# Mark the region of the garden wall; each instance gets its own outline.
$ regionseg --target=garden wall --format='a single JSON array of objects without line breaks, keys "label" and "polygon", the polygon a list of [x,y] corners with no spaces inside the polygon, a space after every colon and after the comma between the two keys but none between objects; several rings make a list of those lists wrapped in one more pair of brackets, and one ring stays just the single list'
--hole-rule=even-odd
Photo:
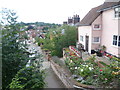
[{"label": "garden wall", "polygon": [[65,70],[58,65],[52,61],[51,62],[51,67],[53,70],[55,74],[56,74],[66,87],[67,88],[73,88],[73,84],[70,78],[71,78],[70,75],[65,72]]},{"label": "garden wall", "polygon": [[95,88],[95,87],[83,84],[79,83],[73,79],[72,78],[71,72],[70,74],[69,71],[68,71],[55,63],[51,60],[50,63],[51,61],[51,67],[53,70],[55,74],[56,74],[66,87],[67,88],[74,88],[87,89],[87,88],[91,89]]}]

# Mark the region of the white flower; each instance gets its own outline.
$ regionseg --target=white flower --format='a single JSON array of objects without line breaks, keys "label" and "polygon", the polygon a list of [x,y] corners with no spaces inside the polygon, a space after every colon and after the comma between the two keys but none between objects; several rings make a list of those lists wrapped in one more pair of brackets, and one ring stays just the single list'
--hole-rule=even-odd
[{"label": "white flower", "polygon": [[81,72],[83,72],[83,69],[81,69]]},{"label": "white flower", "polygon": [[74,68],[77,69],[77,67]]},{"label": "white flower", "polygon": [[86,65],[81,65],[84,66]]},{"label": "white flower", "polygon": [[89,67],[89,70],[92,70],[92,67]]},{"label": "white flower", "polygon": [[70,64],[71,63],[74,61],[70,60]]}]

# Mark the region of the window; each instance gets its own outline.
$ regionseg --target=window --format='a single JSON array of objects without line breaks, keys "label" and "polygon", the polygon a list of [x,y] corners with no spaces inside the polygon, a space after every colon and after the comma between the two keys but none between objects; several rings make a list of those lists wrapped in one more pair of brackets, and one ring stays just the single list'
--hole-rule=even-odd
[{"label": "window", "polygon": [[83,41],[83,36],[80,35],[80,41]]},{"label": "window", "polygon": [[120,18],[120,7],[118,7],[114,9],[115,13],[115,18]]},{"label": "window", "polygon": [[120,48],[120,35],[118,41],[118,45]]},{"label": "window", "polygon": [[117,46],[117,35],[113,35],[113,45]]},{"label": "window", "polygon": [[100,42],[100,38],[98,37],[93,37],[93,42],[98,43]]},{"label": "window", "polygon": [[93,29],[95,30],[99,30],[101,28],[100,24],[94,24]]}]

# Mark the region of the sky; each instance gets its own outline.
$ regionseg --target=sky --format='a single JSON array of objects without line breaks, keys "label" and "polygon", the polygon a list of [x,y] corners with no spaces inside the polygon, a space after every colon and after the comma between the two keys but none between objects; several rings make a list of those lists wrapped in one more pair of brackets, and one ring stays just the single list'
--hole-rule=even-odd
[{"label": "sky", "polygon": [[105,0],[0,0],[0,11],[2,7],[3,8],[7,8],[13,10],[15,10],[17,13],[18,17],[18,21],[21,22],[21,21],[26,23],[31,22],[38,22],[36,21],[40,22],[51,23],[61,24],[64,22],[62,21],[67,21],[68,17],[72,17],[74,15],[78,14],[80,16],[80,20],[88,13],[90,9],[98,6],[99,5],[103,4]]}]

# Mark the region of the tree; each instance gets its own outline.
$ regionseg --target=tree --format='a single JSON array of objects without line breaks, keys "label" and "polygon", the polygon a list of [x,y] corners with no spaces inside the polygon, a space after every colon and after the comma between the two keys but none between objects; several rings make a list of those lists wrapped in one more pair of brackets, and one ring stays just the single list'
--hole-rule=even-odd
[{"label": "tree", "polygon": [[[59,36],[55,37],[54,41],[55,39],[54,43],[55,41],[55,52],[57,52],[57,54],[56,55],[60,57],[62,57],[62,52],[63,54],[62,50],[63,48],[71,46],[71,45],[74,46],[76,45],[77,37],[77,32],[76,27],[72,26],[64,26],[60,29],[63,30],[64,28],[65,32],[65,33],[61,35],[62,34],[58,34],[58,35]],[[61,33],[61,32],[60,31],[60,33]]]},{"label": "tree", "polygon": [[19,38],[19,25],[16,24],[16,21],[17,17],[15,13],[11,10],[4,9],[2,12],[5,17],[2,18],[5,20],[7,19],[8,22],[4,23],[8,25],[4,25],[4,28],[2,30],[2,85],[3,89],[10,87],[8,86],[10,82],[11,82],[13,77],[14,77],[18,70],[19,70],[25,66],[23,65],[26,65],[28,58],[29,58],[26,52],[23,48],[19,49],[20,43],[21,42],[16,42]]},{"label": "tree", "polygon": [[[23,71],[27,69],[25,67],[28,61],[29,60],[33,59],[28,56],[31,55],[28,51],[26,51],[27,49],[26,44],[21,43],[26,39],[28,38],[21,36],[23,38],[20,38],[20,35],[22,35],[20,30],[21,28],[20,24],[18,24],[16,20],[17,18],[16,14],[13,10],[3,9],[2,13],[3,15],[3,21],[2,21],[4,25],[2,26],[5,28],[2,28],[2,56],[2,88],[3,90],[5,89],[9,89],[11,84],[9,84],[13,81],[11,80],[16,76],[18,75],[15,75],[21,72],[18,70],[23,70]],[[26,76],[24,76],[24,74],[27,74],[27,72],[23,74],[23,79],[24,78],[29,78]],[[44,83],[42,82],[44,81],[40,80],[41,83]],[[33,77],[33,79],[37,78],[35,77],[37,76]],[[34,82],[30,84],[36,83]],[[41,73],[40,73],[41,75],[43,74]],[[41,76],[38,77],[41,78]],[[34,60],[36,59],[35,57]]]},{"label": "tree", "polygon": [[13,78],[11,83],[10,84],[10,88],[13,89],[13,88],[18,89],[24,89],[22,90],[27,89],[32,89],[30,88],[35,89],[37,89],[44,88],[45,84],[44,80],[45,78],[46,77],[42,74],[45,74],[44,71],[38,72],[40,71],[36,70],[36,67],[30,66],[31,67],[26,67],[18,71],[18,72],[15,77],[16,78]]},{"label": "tree", "polygon": [[[65,47],[69,47],[70,45],[74,45],[75,46],[76,45],[77,37],[77,31],[76,27],[72,26],[61,26],[63,27],[59,27],[55,29],[56,28],[50,29],[50,30],[48,34],[46,36],[46,40],[45,38],[43,47],[46,49],[51,50],[51,53],[54,57],[54,55],[57,56],[62,57],[62,49]],[[62,32],[63,28],[64,30],[64,35]]]}]

